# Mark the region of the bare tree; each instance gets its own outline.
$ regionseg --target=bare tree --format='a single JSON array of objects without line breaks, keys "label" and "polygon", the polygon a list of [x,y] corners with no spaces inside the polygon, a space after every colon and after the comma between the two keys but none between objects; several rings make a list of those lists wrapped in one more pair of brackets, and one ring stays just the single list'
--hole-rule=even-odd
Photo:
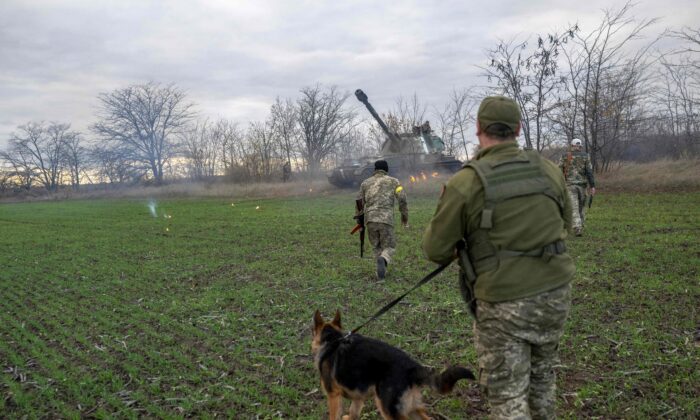
[{"label": "bare tree", "polygon": [[[575,43],[580,47],[581,58],[577,61],[584,67],[578,74],[581,78],[572,82],[578,85],[577,89],[581,94],[578,105],[581,111],[582,123],[581,133],[584,139],[585,147],[589,151],[594,169],[599,169],[598,164],[602,155],[615,149],[604,144],[610,139],[602,137],[604,129],[609,130],[611,106],[615,109],[613,117],[617,118],[627,105],[622,102],[638,99],[640,84],[643,80],[642,74],[647,63],[644,58],[651,44],[629,56],[625,49],[630,42],[641,37],[643,31],[656,22],[658,19],[645,19],[638,21],[629,16],[634,5],[629,2],[618,10],[606,10],[601,24],[587,36],[577,35]],[[623,82],[623,89],[609,90],[615,82]],[[603,97],[607,94],[615,93],[621,96],[615,99]],[[605,161],[611,161],[606,156]]]},{"label": "bare tree", "polygon": [[454,113],[450,104],[446,104],[442,110],[435,109],[434,113],[437,118],[437,125],[433,124],[433,128],[441,138],[445,145],[445,151],[449,154],[455,154],[456,144],[457,140],[456,135],[456,127],[453,119]]},{"label": "bare tree", "polygon": [[84,168],[87,158],[87,148],[83,145],[84,141],[79,133],[75,132],[70,132],[66,134],[65,139],[62,159],[64,167],[68,170],[71,186],[76,190],[80,188],[81,182],[81,173],[84,173]]},{"label": "bare tree", "polygon": [[340,164],[346,161],[368,156],[373,155],[377,152],[377,146],[375,141],[367,131],[365,126],[357,126],[350,130],[344,141],[340,142],[337,148],[335,148],[332,154],[335,163]]},{"label": "bare tree", "polygon": [[556,107],[553,108],[549,116],[553,124],[564,131],[566,143],[570,143],[573,138],[577,137],[577,130],[579,130],[581,93],[581,81],[586,70],[583,56],[580,52],[580,47],[576,44],[571,43],[568,47],[562,48],[567,71],[562,75],[561,82],[562,80],[561,88],[557,93]]},{"label": "bare tree", "polygon": [[[688,45],[683,49],[683,53],[684,52],[695,54],[700,53],[700,27],[696,28],[685,27],[678,31],[671,31],[671,35],[675,37],[684,41],[688,42]],[[692,63],[692,64],[696,69],[700,69],[700,57],[696,56]]]},{"label": "bare tree", "polygon": [[223,137],[216,131],[214,126],[207,120],[201,120],[184,130],[181,134],[182,143],[185,156],[187,159],[187,170],[190,177],[194,179],[201,179],[215,176],[220,163],[220,159],[219,155],[222,151],[222,145]]},{"label": "bare tree", "polygon": [[677,62],[671,62],[665,58],[661,58],[661,66],[658,72],[659,85],[655,93],[655,98],[659,108],[656,127],[660,134],[666,138],[666,149],[671,157],[678,158],[684,155],[697,155],[700,150],[700,117],[697,112],[700,107],[700,75],[690,64],[691,60],[683,54]]},{"label": "bare tree", "polygon": [[345,110],[343,106],[350,94],[346,93],[340,93],[335,86],[324,90],[317,84],[315,87],[306,87],[301,90],[302,96],[297,102],[297,107],[302,145],[302,153],[311,174],[317,174],[321,167],[321,162],[337,147],[339,143],[347,139],[350,132],[355,124],[355,114],[351,111]]},{"label": "bare tree", "polygon": [[414,127],[422,125],[424,123],[428,105],[422,104],[415,92],[408,100],[401,96],[397,99],[394,107],[389,113],[386,118],[388,126],[396,132],[401,133],[408,133],[412,132]]},{"label": "bare tree", "polygon": [[276,152],[272,126],[269,122],[252,122],[247,133],[248,153],[247,160],[250,165],[250,171],[256,180],[268,180],[272,178],[272,174],[280,167],[275,165],[274,159]]},{"label": "bare tree", "polygon": [[473,93],[472,89],[467,89],[459,90],[453,89],[450,95],[450,101],[441,113],[438,113],[443,141],[445,141],[447,152],[451,154],[458,154],[458,144],[462,149],[466,160],[469,160],[469,147],[473,141],[473,133],[468,132],[475,124],[475,110],[480,101]]},{"label": "bare tree", "polygon": [[522,117],[521,122],[523,135],[527,147],[541,151],[546,145],[544,141],[544,125],[549,113],[556,103],[555,93],[562,82],[562,78],[557,75],[559,54],[561,47],[569,41],[579,29],[577,24],[559,33],[549,34],[545,36],[537,35],[537,44],[533,51],[528,52],[528,42],[500,41],[495,49],[487,51],[488,66],[483,68],[489,81],[495,81],[505,94],[513,98],[520,106]]},{"label": "bare tree", "polygon": [[37,175],[35,168],[30,159],[30,153],[23,148],[17,148],[10,146],[9,151],[0,152],[0,159],[6,162],[6,166],[8,167],[7,174],[8,178],[12,180],[19,188],[27,190],[31,189]]},{"label": "bare tree", "polygon": [[636,138],[640,127],[645,118],[645,110],[642,98],[646,96],[642,83],[646,75],[642,68],[646,67],[642,61],[632,61],[629,66],[607,74],[605,79],[601,83],[601,90],[599,108],[598,128],[594,150],[598,160],[599,169],[606,172],[614,161],[620,161],[626,150]]},{"label": "bare tree", "polygon": [[287,162],[291,167],[293,158],[294,158],[299,147],[299,131],[297,110],[291,99],[283,100],[277,97],[275,103],[272,105],[270,113],[270,121],[272,134]]},{"label": "bare tree", "polygon": [[244,138],[244,134],[237,123],[223,119],[219,119],[211,128],[211,136],[215,138],[215,143],[219,145],[220,149],[219,157],[220,163],[224,173],[228,173],[232,167],[240,163],[240,147]]},{"label": "bare tree", "polygon": [[31,174],[36,176],[36,180],[49,191],[57,191],[61,177],[63,153],[67,139],[78,135],[70,130],[70,124],[35,122],[30,122],[18,127],[17,131],[12,133],[10,139],[10,151],[5,157],[11,159],[18,170],[27,175]]},{"label": "bare tree", "polygon": [[100,182],[105,182],[113,186],[117,186],[125,183],[138,181],[142,179],[145,172],[143,166],[137,163],[130,161],[125,157],[127,154],[117,149],[100,145],[96,145],[88,150],[89,159],[95,171]]},{"label": "bare tree", "polygon": [[[12,171],[5,168],[0,167],[0,193],[4,193],[12,189],[15,185],[15,180],[14,182]],[[4,159],[3,158],[2,153],[0,153],[0,160]]]},{"label": "bare tree", "polygon": [[143,163],[148,169],[157,184],[163,181],[163,169],[167,161],[176,154],[175,134],[184,128],[193,116],[193,104],[186,102],[185,93],[172,85],[164,86],[151,82],[146,84],[139,84],[98,95],[101,103],[100,121],[92,126],[92,130],[106,141],[119,146],[119,150],[127,154],[125,159]]}]

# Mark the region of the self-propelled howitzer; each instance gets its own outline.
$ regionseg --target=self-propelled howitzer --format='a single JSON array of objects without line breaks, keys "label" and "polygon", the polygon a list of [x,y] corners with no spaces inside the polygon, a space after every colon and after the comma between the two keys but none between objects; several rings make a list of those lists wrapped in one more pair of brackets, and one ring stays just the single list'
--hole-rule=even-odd
[{"label": "self-propelled howitzer", "polygon": [[383,131],[386,137],[378,155],[365,157],[349,161],[342,165],[333,169],[329,175],[329,181],[334,185],[342,187],[350,187],[359,185],[362,181],[372,175],[374,168],[374,161],[381,159],[388,161],[390,175],[400,178],[406,178],[423,174],[451,174],[462,168],[462,163],[453,156],[444,153],[445,146],[441,138],[433,134],[428,121],[413,128],[411,133],[397,133],[391,130],[368,101],[368,97],[360,88],[354,93],[358,100],[363,103]]}]

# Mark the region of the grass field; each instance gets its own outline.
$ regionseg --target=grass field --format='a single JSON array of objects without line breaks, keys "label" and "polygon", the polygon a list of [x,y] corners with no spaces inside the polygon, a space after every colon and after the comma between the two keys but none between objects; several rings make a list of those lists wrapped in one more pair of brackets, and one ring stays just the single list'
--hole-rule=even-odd
[{"label": "grass field", "polygon": [[[323,418],[326,406],[310,354],[310,319],[317,307],[327,316],[340,307],[346,328],[359,325],[379,307],[414,284],[435,266],[424,259],[418,243],[435,206],[434,188],[420,195],[410,191],[411,229],[398,231],[397,261],[385,283],[375,282],[371,258],[359,259],[356,235],[351,237],[352,192],[234,201],[214,198],[160,201],[153,218],[145,200],[67,201],[0,205],[0,418],[146,417]],[[561,348],[558,402],[561,418],[692,418],[700,415],[700,320],[700,193],[605,195],[596,196],[585,237],[571,239],[568,244],[579,268],[574,283],[574,307]],[[471,341],[471,322],[459,297],[455,269],[451,268],[362,331],[402,348],[430,367],[459,363],[473,368],[477,361]],[[475,384],[462,384],[447,398],[425,393],[432,416],[456,419],[486,415],[484,399]],[[365,418],[378,418],[373,409],[365,409]]]}]

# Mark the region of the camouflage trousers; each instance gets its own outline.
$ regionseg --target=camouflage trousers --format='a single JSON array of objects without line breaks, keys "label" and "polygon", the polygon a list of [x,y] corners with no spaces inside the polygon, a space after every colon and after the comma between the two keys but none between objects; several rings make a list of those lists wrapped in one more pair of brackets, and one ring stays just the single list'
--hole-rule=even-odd
[{"label": "camouflage trousers", "polygon": [[479,362],[479,382],[485,391],[490,407],[490,419],[555,419],[555,397],[556,379],[554,367],[558,362],[558,347],[571,304],[571,283],[559,288],[530,297],[507,302],[493,303],[478,300],[474,330],[475,344]]},{"label": "camouflage trousers", "polygon": [[572,227],[575,229],[582,229],[585,222],[585,210],[586,194],[585,187],[578,185],[568,185],[567,188],[572,205]]},{"label": "camouflage trousers", "polygon": [[381,256],[385,259],[387,263],[391,263],[393,254],[394,254],[396,246],[396,240],[394,234],[393,226],[383,223],[368,222],[366,225],[368,234],[369,240],[373,248],[375,258]]}]

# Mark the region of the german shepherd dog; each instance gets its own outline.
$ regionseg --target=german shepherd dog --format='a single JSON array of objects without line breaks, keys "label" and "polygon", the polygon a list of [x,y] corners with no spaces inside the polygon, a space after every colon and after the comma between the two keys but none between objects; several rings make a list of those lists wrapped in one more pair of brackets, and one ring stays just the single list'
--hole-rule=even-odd
[{"label": "german shepherd dog", "polygon": [[426,385],[442,394],[451,392],[455,383],[461,379],[474,379],[473,373],[464,367],[450,367],[441,374],[421,365],[401,350],[381,341],[356,334],[346,335],[341,328],[340,312],[336,311],[335,317],[329,322],[325,321],[318,310],[314,313],[312,347],[315,363],[321,378],[321,386],[328,399],[329,420],[340,420],[342,415],[343,396],[351,400],[349,415],[343,416],[342,420],[359,419],[365,400],[371,396],[375,396],[375,403],[383,419],[429,419],[421,399],[420,387]]}]

